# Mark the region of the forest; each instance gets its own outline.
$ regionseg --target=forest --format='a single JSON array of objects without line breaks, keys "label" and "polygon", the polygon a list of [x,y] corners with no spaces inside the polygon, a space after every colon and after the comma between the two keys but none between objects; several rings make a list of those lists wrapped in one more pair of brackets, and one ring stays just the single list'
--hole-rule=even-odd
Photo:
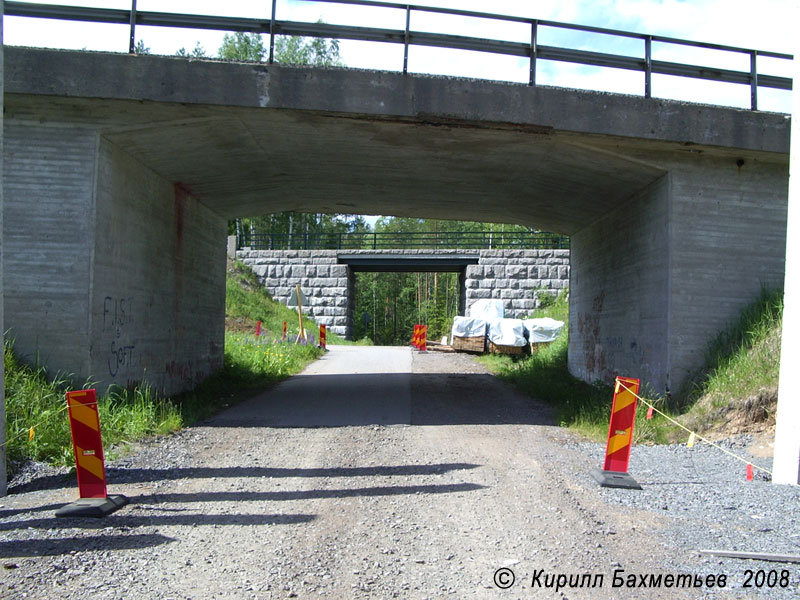
[{"label": "forest", "polygon": [[[538,247],[554,248],[566,247],[568,239],[552,233],[535,231],[522,225],[380,216],[372,226],[360,215],[337,214],[333,215],[284,212],[230,222],[230,232],[237,235],[239,247],[250,247],[256,249],[366,249],[377,248],[526,248],[533,242]],[[400,345],[408,343],[415,323],[428,324],[428,339],[438,339],[450,333],[453,317],[459,314],[459,272],[363,272],[355,275],[354,340],[367,339],[377,345]]]}]

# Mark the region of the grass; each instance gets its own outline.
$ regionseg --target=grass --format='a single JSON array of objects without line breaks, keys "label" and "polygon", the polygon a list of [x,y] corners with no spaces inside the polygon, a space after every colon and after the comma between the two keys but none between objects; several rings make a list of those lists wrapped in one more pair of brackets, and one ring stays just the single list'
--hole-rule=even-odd
[{"label": "grass", "polygon": [[[677,405],[668,405],[667,399],[647,389],[640,390],[641,395],[655,404],[660,410],[698,433],[717,433],[723,435],[768,426],[773,423],[776,404],[783,304],[783,290],[763,290],[758,299],[743,311],[739,320],[723,331],[710,345],[706,355],[706,366],[695,378],[689,393],[684,393],[684,401]],[[602,383],[588,384],[570,375],[567,366],[567,326],[556,341],[528,358],[515,361],[507,356],[487,355],[479,359],[501,378],[511,382],[530,395],[554,406],[560,424],[596,441],[604,441],[607,435],[613,387]],[[657,414],[650,420],[646,419],[646,408],[637,410],[634,432],[634,443],[663,443],[685,439],[685,431]],[[568,300],[562,293],[550,306],[532,313],[532,317],[549,317],[568,322]]]},{"label": "grass", "polygon": [[706,368],[697,376],[690,392],[683,419],[688,426],[699,431],[721,431],[729,433],[767,428],[774,424],[779,376],[783,303],[783,291],[763,289],[758,298],[742,312],[740,318],[717,336],[710,345],[706,354]]},{"label": "grass", "polygon": [[[124,452],[129,444],[144,437],[169,433],[202,420],[248,396],[255,389],[262,389],[298,372],[323,353],[309,336],[309,343],[294,344],[294,339],[299,331],[297,313],[273,301],[259,284],[253,272],[241,265],[229,265],[227,285],[225,351],[224,366],[194,389],[171,398],[164,398],[146,384],[130,390],[112,387],[98,396],[98,408],[106,456],[110,458]],[[44,461],[57,465],[74,465],[68,418],[65,408],[65,392],[74,388],[71,377],[63,375],[49,377],[44,368],[21,364],[14,356],[12,342],[6,340],[3,351],[6,403],[7,458],[10,476],[26,460]],[[255,323],[262,320],[262,336],[255,338]],[[285,320],[288,326],[288,341],[282,341],[282,327]],[[305,328],[310,335],[317,327],[309,319]],[[329,335],[329,343],[339,337]],[[88,381],[83,387],[92,387]]]},{"label": "grass", "polygon": [[[60,375],[50,379],[42,367],[36,368],[21,364],[14,358],[11,341],[5,341],[4,346],[4,361],[6,408],[7,459],[11,467],[26,459],[45,461],[57,464],[72,464],[73,460],[68,419],[65,408],[65,392],[73,388],[71,378]],[[148,386],[132,390],[112,388],[98,398],[98,408],[105,445],[120,449],[130,442],[148,435],[169,433],[181,427],[182,419],[179,407],[168,399],[158,397]]]}]

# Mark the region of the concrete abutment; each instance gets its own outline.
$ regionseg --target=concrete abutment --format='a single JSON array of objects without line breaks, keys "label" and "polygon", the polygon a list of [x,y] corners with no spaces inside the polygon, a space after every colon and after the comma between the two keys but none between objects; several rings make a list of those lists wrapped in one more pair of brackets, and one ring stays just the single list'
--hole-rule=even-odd
[{"label": "concrete abutment", "polygon": [[159,176],[88,127],[15,122],[6,124],[4,175],[6,198],[4,210],[7,255],[4,265],[5,298],[8,308],[5,325],[18,356],[25,362],[43,364],[50,371],[71,374],[78,384],[90,378],[102,391],[109,383],[127,387],[145,381],[169,395],[191,387],[222,365],[224,336],[225,220],[195,200],[187,190]]}]

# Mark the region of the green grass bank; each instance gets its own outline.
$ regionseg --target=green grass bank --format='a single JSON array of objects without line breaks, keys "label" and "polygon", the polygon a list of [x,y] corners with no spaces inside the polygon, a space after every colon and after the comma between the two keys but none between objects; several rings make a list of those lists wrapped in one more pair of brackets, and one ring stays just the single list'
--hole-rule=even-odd
[{"label": "green grass bank", "polygon": [[[225,354],[223,367],[193,390],[171,398],[162,397],[146,384],[133,389],[114,387],[98,391],[98,406],[104,445],[108,457],[123,453],[130,443],[148,436],[165,434],[202,420],[246,397],[255,389],[262,389],[298,372],[323,353],[316,345],[317,326],[310,320],[305,323],[309,344],[295,344],[294,339],[299,331],[299,320],[296,312],[273,301],[258,283],[254,274],[242,265],[231,263],[228,269],[226,308]],[[3,350],[6,410],[7,459],[9,476],[26,460],[43,461],[58,465],[70,465],[74,462],[64,394],[76,385],[71,377],[61,374],[51,375],[43,368],[22,364],[13,353],[13,341],[5,341]],[[283,321],[287,322],[288,340],[282,340]],[[260,319],[262,323],[261,335],[256,339],[256,324]],[[90,381],[79,383],[78,387],[90,388],[95,386]],[[327,343],[337,343],[339,336],[330,336]]]},{"label": "green grass bank", "polygon": [[[694,375],[689,386],[674,399],[655,394],[649,389],[640,390],[642,396],[654,402],[659,409],[694,431],[714,437],[746,432],[761,432],[774,427],[778,379],[783,303],[783,290],[762,290],[760,297],[742,312],[740,318],[719,334],[708,347],[705,367]],[[604,441],[607,435],[613,387],[600,382],[592,385],[572,377],[567,370],[567,326],[556,341],[526,359],[514,360],[507,356],[486,355],[479,359],[500,377],[514,384],[527,393],[554,406],[561,424],[593,440]],[[657,414],[650,420],[646,420],[646,409],[636,411],[635,442],[662,443],[680,441],[686,438],[686,432]],[[531,313],[532,317],[548,316],[568,323],[568,303],[566,294],[561,294],[552,305]]]}]

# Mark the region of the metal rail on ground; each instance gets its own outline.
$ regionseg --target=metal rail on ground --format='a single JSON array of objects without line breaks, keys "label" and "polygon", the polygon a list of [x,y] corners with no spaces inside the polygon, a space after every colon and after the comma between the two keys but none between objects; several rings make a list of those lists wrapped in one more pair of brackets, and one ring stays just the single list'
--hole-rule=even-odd
[{"label": "metal rail on ground", "polygon": [[[758,72],[758,58],[792,60],[793,56],[789,54],[617,30],[505,15],[372,0],[300,0],[405,11],[405,29],[394,29],[292,21],[276,19],[277,0],[271,1],[271,14],[262,19],[145,11],[136,10],[136,0],[132,0],[131,10],[53,5],[7,0],[5,4],[5,15],[103,23],[125,24],[130,26],[129,52],[134,53],[136,25],[260,33],[270,35],[269,63],[273,63],[275,39],[277,35],[343,39],[400,44],[404,46],[403,73],[408,73],[408,48],[413,45],[475,51],[529,58],[529,85],[536,85],[537,61],[546,60],[644,72],[644,97],[652,98],[652,75],[657,74],[746,85],[750,86],[751,110],[758,110],[758,88],[792,90],[792,78]],[[530,27],[530,41],[521,42],[411,30],[410,24],[413,13],[442,14],[526,25]],[[540,44],[541,31],[550,28],[638,40],[642,42],[641,57]],[[653,44],[718,51],[749,56],[750,68],[746,71],[653,59]]]}]

